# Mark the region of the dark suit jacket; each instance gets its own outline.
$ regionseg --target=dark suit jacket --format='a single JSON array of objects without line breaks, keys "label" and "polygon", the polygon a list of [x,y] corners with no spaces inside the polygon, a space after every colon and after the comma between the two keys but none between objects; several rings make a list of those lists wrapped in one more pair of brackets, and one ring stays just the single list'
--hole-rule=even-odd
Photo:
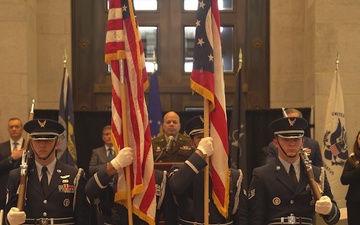
[{"label": "dark suit jacket", "polygon": [[[252,179],[248,193],[248,200],[251,225],[259,225],[268,224],[270,219],[285,217],[289,216],[292,212],[296,217],[304,217],[314,219],[315,209],[311,190],[308,187],[308,181],[304,167],[300,166],[301,169],[299,183],[296,188],[293,187],[291,178],[278,158],[263,166],[254,169]],[[329,215],[322,217],[327,224],[336,224],[340,217],[340,213],[336,203],[333,199],[333,197],[329,183],[326,176],[324,176],[324,187],[323,189],[324,195],[328,196],[333,202],[333,206]],[[320,183],[321,170],[319,167],[313,166],[314,177],[317,183]]]},{"label": "dark suit jacket", "polygon": [[[312,165],[314,165],[320,167],[324,164],[323,163],[320,148],[318,141],[315,140],[308,137],[304,136],[304,142],[303,147],[305,148],[309,148],[311,149],[311,153],[309,156],[310,161],[311,159]],[[268,163],[272,161],[276,158],[278,157],[278,149],[274,146],[273,142],[270,142],[268,146],[266,148],[267,150],[267,154],[266,163]]]},{"label": "dark suit jacket", "polygon": [[[11,170],[19,167],[21,160],[21,159],[12,162],[8,159],[11,154],[11,147],[10,142],[9,140],[0,144],[0,195],[0,209],[4,209],[5,205],[6,197],[6,188],[10,169]],[[24,140],[23,142],[22,146],[24,144]]]},{"label": "dark suit jacket", "polygon": [[[83,170],[78,170],[74,167],[65,164],[57,160],[55,167],[46,195],[44,195],[34,162],[29,164],[27,189],[26,194],[26,203],[24,208],[27,218],[41,218],[45,217],[50,218],[57,218],[74,217],[75,221],[75,224],[83,225],[90,224],[90,207],[86,198],[85,191],[85,184],[86,182]],[[20,177],[20,168],[10,171],[8,184],[9,194],[9,201],[7,207],[7,212],[11,209],[9,208],[16,206],[18,197],[17,193]],[[47,215],[43,215],[46,211]]]},{"label": "dark suit jacket", "polygon": [[102,165],[107,163],[108,161],[108,159],[105,146],[102,146],[98,148],[92,150],[92,153],[89,165],[89,172],[90,176],[92,176],[98,171],[99,171]]}]

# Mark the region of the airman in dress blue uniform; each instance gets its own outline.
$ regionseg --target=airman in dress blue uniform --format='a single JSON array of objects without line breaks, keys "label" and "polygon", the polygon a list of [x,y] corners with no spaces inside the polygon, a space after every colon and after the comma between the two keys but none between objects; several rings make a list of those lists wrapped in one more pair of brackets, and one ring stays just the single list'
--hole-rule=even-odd
[{"label": "airman in dress blue uniform", "polygon": [[312,166],[314,177],[320,188],[323,193],[319,200],[315,201],[309,183],[299,152],[302,148],[304,131],[308,124],[303,118],[290,117],[286,117],[275,120],[269,125],[269,129],[274,133],[274,137],[273,142],[278,150],[279,156],[273,161],[263,166],[254,169],[252,179],[248,193],[248,199],[250,219],[250,224],[256,225],[273,224],[313,224],[315,212],[319,213],[327,224],[336,224],[340,218],[340,213],[336,203],[333,198],[332,192],[324,170],[320,167]]},{"label": "airman in dress blue uniform", "polygon": [[[8,188],[7,217],[7,223],[11,225],[22,224],[41,224],[45,225],[50,224],[70,224],[85,225],[90,224],[90,206],[85,194],[85,184],[86,182],[83,170],[67,165],[56,159],[56,150],[58,147],[58,135],[64,132],[64,127],[59,123],[55,121],[46,119],[37,119],[27,122],[24,126],[25,131],[30,134],[30,145],[33,152],[33,156],[35,160],[31,160],[28,164],[28,172],[26,196],[24,208],[23,212],[16,207],[18,199],[18,191],[20,176],[20,168],[11,171],[9,177]],[[43,186],[40,181],[44,181]]]},{"label": "airman in dress blue uniform", "polygon": [[[189,120],[184,131],[191,137],[191,144],[196,150],[183,164],[172,167],[173,172],[169,175],[169,186],[176,199],[178,205],[179,215],[179,220],[178,224],[185,225],[195,224],[200,225],[204,223],[204,194],[204,175],[203,170],[206,165],[205,157],[210,157],[213,152],[213,139],[209,137],[204,138],[203,119],[200,115]],[[228,216],[224,217],[219,211],[214,203],[214,199],[210,195],[209,206],[209,224],[220,224],[235,225],[239,224],[244,225],[248,225],[247,199],[246,192],[242,186],[243,175],[241,170],[229,169],[230,182],[229,187],[229,197]],[[211,189],[212,183],[210,178],[209,182]]]}]

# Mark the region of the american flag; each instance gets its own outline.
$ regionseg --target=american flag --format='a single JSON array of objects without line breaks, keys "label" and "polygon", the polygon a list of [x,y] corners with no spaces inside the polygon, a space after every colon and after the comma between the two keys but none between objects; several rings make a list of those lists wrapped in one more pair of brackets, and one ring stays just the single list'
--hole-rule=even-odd
[{"label": "american flag", "polygon": [[60,143],[59,149],[57,155],[59,160],[69,165],[77,167],[77,155],[75,142],[74,125],[74,112],[73,101],[71,80],[66,66],[65,65],[63,72],[63,77],[61,89],[59,109],[59,113],[58,122],[64,126],[65,130],[59,137]]},{"label": "american flag", "polygon": [[224,217],[228,217],[229,191],[228,147],[228,135],[224,87],[224,82],[222,60],[221,40],[220,31],[220,16],[217,3],[217,0],[201,0],[199,3],[197,13],[194,58],[193,70],[191,74],[190,85],[193,90],[201,95],[209,101],[211,111],[209,116],[210,120],[210,135],[214,140],[214,152],[211,158],[211,177],[213,185],[212,197],[219,211]]},{"label": "american flag", "polygon": [[[147,75],[145,65],[145,60],[142,43],[133,6],[132,1],[122,0],[111,0],[109,9],[105,51],[105,62],[111,65],[112,89],[112,139],[116,153],[124,147],[124,136],[127,136],[128,146],[134,150],[135,154],[135,158],[133,162],[130,166],[131,176],[126,178],[131,180],[132,209],[134,213],[149,224],[155,224],[156,198],[155,191],[154,167],[152,150],[150,129],[147,109],[145,101],[144,92],[148,86]],[[126,206],[126,200],[125,174],[122,169],[119,173],[119,178],[116,186],[115,201]],[[123,60],[123,66],[125,89],[125,94],[121,93],[120,60]],[[123,131],[123,121],[126,116],[127,120],[127,135]],[[126,115],[122,115],[122,102],[125,101],[126,109]]]}]

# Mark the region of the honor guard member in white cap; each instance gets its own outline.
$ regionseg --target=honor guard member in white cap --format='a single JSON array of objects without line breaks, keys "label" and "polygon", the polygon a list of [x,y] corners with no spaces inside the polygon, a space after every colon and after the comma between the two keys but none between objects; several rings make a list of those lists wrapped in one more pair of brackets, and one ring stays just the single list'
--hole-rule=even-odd
[{"label": "honor guard member in white cap", "polygon": [[[213,153],[213,139],[210,137],[204,137],[204,128],[203,119],[200,115],[189,120],[185,128],[186,133],[191,137],[191,144],[196,150],[183,164],[172,167],[173,171],[169,177],[169,185],[178,205],[179,216],[179,220],[178,224],[183,225],[190,225],[194,224],[201,225],[204,223],[204,175],[203,170],[206,165],[205,156],[211,157]],[[242,183],[243,175],[241,170],[229,169],[230,182],[229,187],[229,197],[228,216],[224,217],[217,208],[211,195],[209,201],[209,224],[244,225],[248,225],[247,199],[246,192],[242,187]],[[209,179],[210,187],[212,186],[211,178]]]},{"label": "honor guard member in white cap", "polygon": [[17,207],[19,182],[20,176],[20,168],[10,171],[8,186],[7,220],[6,222],[11,225],[25,224],[32,225],[37,224],[48,225],[52,224],[83,225],[90,224],[90,207],[85,194],[85,179],[83,170],[67,165],[56,159],[56,151],[58,147],[58,135],[64,132],[64,127],[59,123],[55,121],[47,119],[35,119],[24,124],[24,130],[29,133],[30,139],[30,146],[33,152],[33,157],[35,160],[28,161],[28,170],[27,187],[25,197],[24,211],[20,211]]},{"label": "honor guard member in white cap", "polygon": [[303,118],[289,117],[274,120],[268,127],[274,134],[273,142],[279,152],[279,156],[273,161],[263,166],[254,169],[252,179],[248,193],[249,212],[250,224],[254,225],[275,224],[302,224],[306,225],[314,223],[315,212],[320,214],[327,224],[336,224],[340,218],[340,213],[336,203],[333,198],[330,186],[324,171],[321,167],[312,166],[315,180],[322,192],[322,197],[315,202],[313,196],[309,183],[308,178],[299,153],[302,148],[304,131],[308,124]]}]

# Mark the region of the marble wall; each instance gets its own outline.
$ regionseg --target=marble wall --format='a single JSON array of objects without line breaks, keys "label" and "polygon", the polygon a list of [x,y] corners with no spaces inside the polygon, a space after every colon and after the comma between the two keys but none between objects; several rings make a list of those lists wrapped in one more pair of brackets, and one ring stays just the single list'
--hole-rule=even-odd
[{"label": "marble wall", "polygon": [[71,16],[70,1],[56,0],[47,1],[45,0],[3,0],[0,6],[0,28],[1,32],[0,47],[0,77],[1,81],[0,102],[0,141],[8,140],[7,126],[7,122],[10,117],[18,117],[24,121],[27,121],[32,99],[35,99],[36,103],[35,108],[40,109],[57,109],[59,104],[60,92],[60,87],[63,71],[63,57],[66,49],[67,55],[67,67],[71,72]]}]

